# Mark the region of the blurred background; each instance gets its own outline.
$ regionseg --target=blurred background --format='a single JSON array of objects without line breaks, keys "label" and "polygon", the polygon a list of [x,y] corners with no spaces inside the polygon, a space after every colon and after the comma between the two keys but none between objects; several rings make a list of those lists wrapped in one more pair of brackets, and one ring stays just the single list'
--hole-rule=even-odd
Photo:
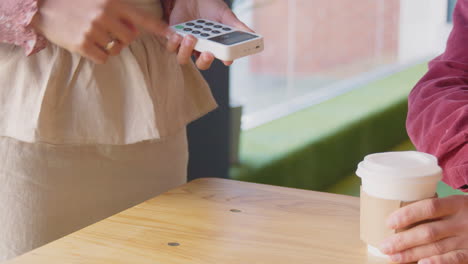
[{"label": "blurred background", "polygon": [[420,63],[442,52],[451,27],[451,11],[456,1],[436,0],[233,0],[233,8],[238,16],[265,37],[266,49],[262,54],[237,61],[231,69],[231,103],[243,105],[243,127],[248,129],[333,97],[358,87],[363,83],[380,78],[409,65]]},{"label": "blurred background", "polygon": [[[407,109],[407,97],[412,88],[427,70],[427,62],[444,51],[452,26],[452,15],[456,0],[234,0],[228,1],[239,18],[265,38],[265,52],[238,60],[228,69],[220,65],[205,74],[210,83],[221,107],[199,123],[199,135],[204,135],[204,141],[194,140],[198,147],[191,150],[191,167],[199,166],[198,173],[189,172],[192,177],[222,177],[245,181],[359,196],[359,178],[354,175],[357,164],[367,154],[386,151],[414,149],[406,133],[405,124]],[[441,196],[458,193],[442,183],[438,188]]]}]

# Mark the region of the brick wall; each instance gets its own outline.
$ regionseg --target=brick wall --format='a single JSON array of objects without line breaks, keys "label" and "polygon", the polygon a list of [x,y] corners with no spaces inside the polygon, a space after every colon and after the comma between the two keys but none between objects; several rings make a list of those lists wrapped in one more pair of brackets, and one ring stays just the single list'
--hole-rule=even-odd
[{"label": "brick wall", "polygon": [[[396,60],[398,50],[399,18],[400,0],[297,0],[296,33],[295,72],[300,75],[305,75],[316,72],[329,71],[352,65],[368,64],[369,61],[383,60],[387,62]],[[255,72],[281,74],[286,72],[288,37],[288,0],[254,0],[258,6],[253,9],[254,26],[265,38],[265,51],[260,55],[253,57],[251,66]],[[378,4],[383,2],[383,8]]]}]

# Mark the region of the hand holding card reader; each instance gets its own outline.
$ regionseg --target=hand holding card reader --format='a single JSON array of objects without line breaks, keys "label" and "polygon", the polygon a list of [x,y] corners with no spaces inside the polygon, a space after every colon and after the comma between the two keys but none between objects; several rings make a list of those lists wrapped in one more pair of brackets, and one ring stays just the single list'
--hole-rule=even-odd
[{"label": "hand holding card reader", "polygon": [[210,52],[217,58],[224,61],[231,61],[246,56],[261,52],[264,48],[263,37],[257,34],[252,33],[236,29],[226,25],[204,19],[199,19],[172,26],[173,28],[181,36],[192,35],[198,39],[194,50],[201,52]]}]

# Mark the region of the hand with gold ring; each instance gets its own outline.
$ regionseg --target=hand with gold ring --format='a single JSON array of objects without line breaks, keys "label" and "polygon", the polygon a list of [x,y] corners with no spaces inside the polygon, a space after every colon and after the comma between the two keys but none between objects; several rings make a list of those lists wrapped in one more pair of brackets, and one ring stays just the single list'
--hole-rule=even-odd
[{"label": "hand with gold ring", "polygon": [[110,51],[115,47],[116,41],[117,40],[111,40],[111,41],[107,43],[104,49],[109,52]]},{"label": "hand with gold ring", "polygon": [[120,54],[121,51],[123,47],[120,43],[119,40],[113,37],[112,36],[110,40],[103,48],[109,55],[114,56]]},{"label": "hand with gold ring", "polygon": [[40,0],[39,12],[32,21],[32,26],[50,41],[55,44],[68,50],[79,54],[97,63],[104,63],[110,55],[116,55],[120,53],[123,48],[131,43],[139,34],[137,27],[158,35],[166,37],[171,36],[173,32],[164,21],[121,0],[82,0],[74,2],[74,8],[70,8],[70,2],[65,0]]}]

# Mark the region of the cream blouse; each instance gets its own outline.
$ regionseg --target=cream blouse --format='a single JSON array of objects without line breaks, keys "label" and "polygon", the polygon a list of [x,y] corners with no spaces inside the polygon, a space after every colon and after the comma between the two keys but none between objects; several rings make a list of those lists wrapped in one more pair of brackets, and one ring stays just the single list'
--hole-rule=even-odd
[{"label": "cream blouse", "polygon": [[[166,52],[166,39],[148,34],[144,34],[119,55],[111,58],[106,64],[98,65],[76,54],[71,53],[55,45],[48,45],[46,49],[29,57],[25,56],[22,48],[9,44],[0,44],[0,136],[5,136],[28,142],[44,142],[54,144],[103,144],[120,145],[162,138],[172,135],[192,121],[202,116],[216,107],[210,89],[193,63],[183,66],[178,64],[175,54]],[[162,11],[159,0],[126,0],[147,11],[161,17]]]}]

